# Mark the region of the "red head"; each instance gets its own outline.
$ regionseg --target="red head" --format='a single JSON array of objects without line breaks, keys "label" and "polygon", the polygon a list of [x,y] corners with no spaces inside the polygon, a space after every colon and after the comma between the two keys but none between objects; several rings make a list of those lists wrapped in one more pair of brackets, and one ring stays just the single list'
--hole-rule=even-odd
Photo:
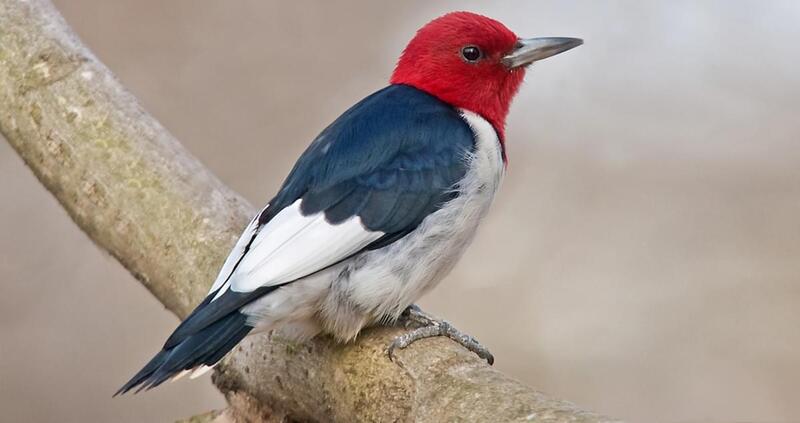
[{"label": "red head", "polygon": [[512,100],[524,78],[526,65],[540,59],[579,45],[580,40],[561,38],[535,39],[538,43],[533,47],[530,40],[521,40],[503,24],[490,18],[469,12],[453,12],[435,19],[420,29],[405,49],[399,60],[391,79],[392,84],[406,84],[427,92],[456,107],[473,111],[489,121],[503,140],[505,120]]}]

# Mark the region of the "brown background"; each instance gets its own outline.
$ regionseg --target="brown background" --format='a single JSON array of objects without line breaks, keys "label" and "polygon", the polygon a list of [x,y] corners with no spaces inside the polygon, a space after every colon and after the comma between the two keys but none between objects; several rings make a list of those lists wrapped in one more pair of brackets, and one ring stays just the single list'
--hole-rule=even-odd
[{"label": "brown background", "polygon": [[[343,2],[58,0],[57,5],[82,38],[177,138],[225,181],[256,204],[264,204],[310,139],[348,106],[386,83],[395,59],[416,28],[445,11],[467,8],[498,18],[521,35],[556,35],[585,37],[585,46],[534,66],[508,120],[510,167],[502,192],[468,255],[450,277],[421,304],[477,337],[497,355],[497,366],[538,388],[597,411],[637,421],[798,421],[800,417],[800,52],[800,4],[796,1],[651,1]],[[111,399],[111,393],[154,353],[177,322],[130,276],[80,232],[5,143],[0,143],[0,402],[4,421],[169,421],[224,404],[207,379],[170,384],[148,394]]]}]

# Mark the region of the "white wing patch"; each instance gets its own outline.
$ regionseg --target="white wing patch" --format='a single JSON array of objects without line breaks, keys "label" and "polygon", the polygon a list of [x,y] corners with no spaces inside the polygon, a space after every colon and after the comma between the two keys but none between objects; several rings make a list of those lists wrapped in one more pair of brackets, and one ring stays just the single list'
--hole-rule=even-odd
[{"label": "white wing patch", "polygon": [[233,270],[235,265],[244,253],[245,248],[252,238],[258,226],[257,222],[259,217],[269,205],[267,205],[262,211],[255,216],[244,230],[243,232],[226,259],[218,275],[209,292],[210,294],[222,287]]},{"label": "white wing patch", "polygon": [[[219,285],[237,292],[250,292],[260,287],[280,284],[304,277],[327,267],[355,253],[384,235],[382,232],[367,230],[361,222],[360,217],[356,216],[336,225],[329,223],[322,212],[308,216],[303,216],[300,210],[301,199],[282,210],[259,230],[249,249],[224,285],[224,277]],[[230,255],[236,255],[236,259],[229,258],[223,267],[223,271],[230,260],[234,265],[244,250],[244,246],[238,252],[239,242]],[[252,231],[249,226],[242,238],[250,231],[249,241],[252,236]]]}]

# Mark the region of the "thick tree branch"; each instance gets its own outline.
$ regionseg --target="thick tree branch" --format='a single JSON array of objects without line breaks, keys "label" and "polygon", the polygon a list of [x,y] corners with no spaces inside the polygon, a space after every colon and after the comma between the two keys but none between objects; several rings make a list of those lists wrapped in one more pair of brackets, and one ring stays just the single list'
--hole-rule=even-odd
[{"label": "thick tree branch", "polygon": [[[77,38],[47,0],[0,0],[0,131],[66,211],[98,246],[110,252],[170,310],[183,318],[201,300],[229,248],[255,209],[211,174],[151,117]],[[447,339],[424,340],[399,353],[399,365],[387,360],[384,349],[397,329],[380,328],[367,331],[356,343],[342,347],[323,337],[301,345],[262,336],[248,338],[219,368],[213,379],[231,403],[228,414],[239,420],[384,421],[566,421],[599,422],[608,419],[580,410],[568,402],[549,398],[500,373]]]}]

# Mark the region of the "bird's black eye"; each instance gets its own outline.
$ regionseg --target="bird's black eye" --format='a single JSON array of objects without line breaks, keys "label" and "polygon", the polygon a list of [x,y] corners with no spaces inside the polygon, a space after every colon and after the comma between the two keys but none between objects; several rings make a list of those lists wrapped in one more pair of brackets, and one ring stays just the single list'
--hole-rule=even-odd
[{"label": "bird's black eye", "polygon": [[482,53],[480,49],[476,46],[472,45],[469,45],[462,48],[461,53],[462,57],[468,62],[473,63],[478,61],[482,57]]}]

